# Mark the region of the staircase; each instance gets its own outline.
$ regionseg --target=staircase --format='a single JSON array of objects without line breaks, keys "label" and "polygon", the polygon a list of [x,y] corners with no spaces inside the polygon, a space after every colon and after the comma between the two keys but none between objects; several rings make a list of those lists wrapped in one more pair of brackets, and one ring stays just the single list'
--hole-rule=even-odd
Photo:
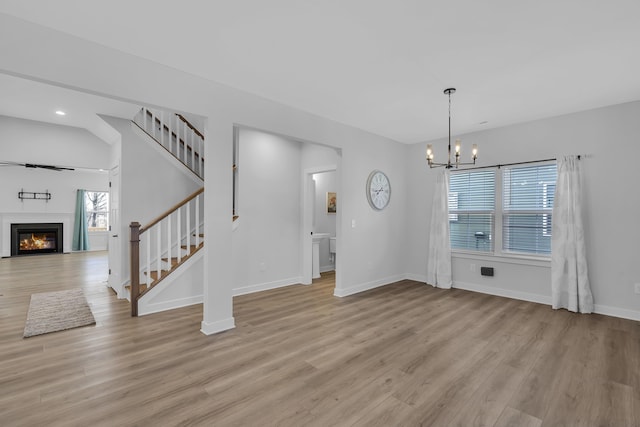
[{"label": "staircase", "polygon": [[193,126],[183,115],[176,113],[172,114],[164,111],[145,108],[143,107],[136,115],[133,120],[133,123],[153,139],[186,167],[202,180],[204,180],[204,135]]},{"label": "staircase", "polygon": [[[138,316],[138,302],[162,282],[172,278],[172,274],[180,269],[196,255],[204,245],[203,225],[204,215],[204,186],[145,225],[135,222],[130,223],[130,257],[131,273],[130,284],[125,287],[129,292],[132,316]],[[142,108],[133,120],[134,124],[181,163],[179,167],[187,168],[203,182],[204,174],[204,136],[180,114],[170,114],[166,112]]]}]

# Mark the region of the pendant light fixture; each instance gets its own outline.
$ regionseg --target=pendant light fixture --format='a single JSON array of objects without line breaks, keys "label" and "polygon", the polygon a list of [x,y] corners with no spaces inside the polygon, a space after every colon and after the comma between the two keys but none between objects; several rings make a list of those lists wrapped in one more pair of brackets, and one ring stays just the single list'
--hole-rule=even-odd
[{"label": "pendant light fixture", "polygon": [[477,144],[472,144],[472,162],[460,162],[461,150],[461,146],[460,139],[456,139],[455,144],[454,160],[452,163],[451,140],[451,94],[456,92],[456,88],[448,88],[444,90],[444,94],[449,96],[449,125],[448,148],[448,161],[445,163],[440,163],[434,162],[434,154],[432,144],[427,144],[426,157],[427,161],[430,168],[443,167],[447,169],[456,168],[456,170],[460,166],[471,165],[475,165],[477,157],[478,149]]}]

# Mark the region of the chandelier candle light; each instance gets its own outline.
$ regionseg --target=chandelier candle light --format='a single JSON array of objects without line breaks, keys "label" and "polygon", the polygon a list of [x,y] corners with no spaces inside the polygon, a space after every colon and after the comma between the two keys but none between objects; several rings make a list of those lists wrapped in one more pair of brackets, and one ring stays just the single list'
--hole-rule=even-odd
[{"label": "chandelier candle light", "polygon": [[469,165],[475,165],[477,157],[478,149],[477,144],[472,144],[472,162],[460,162],[461,148],[460,139],[456,139],[454,149],[455,147],[455,160],[452,164],[451,157],[451,94],[456,92],[456,88],[448,88],[444,90],[444,94],[449,96],[449,125],[448,148],[448,159],[447,163],[437,163],[433,161],[434,157],[432,144],[427,144],[426,157],[427,161],[430,168],[441,167],[448,169],[455,167],[456,169],[460,166]]}]

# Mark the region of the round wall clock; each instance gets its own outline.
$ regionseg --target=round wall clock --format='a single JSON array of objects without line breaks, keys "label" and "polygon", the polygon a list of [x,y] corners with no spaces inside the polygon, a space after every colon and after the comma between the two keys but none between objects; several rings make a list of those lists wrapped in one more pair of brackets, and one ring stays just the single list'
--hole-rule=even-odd
[{"label": "round wall clock", "polygon": [[367,180],[366,187],[366,191],[367,199],[372,208],[376,210],[382,210],[387,206],[390,200],[391,192],[391,186],[388,178],[382,171],[374,170],[370,174]]}]

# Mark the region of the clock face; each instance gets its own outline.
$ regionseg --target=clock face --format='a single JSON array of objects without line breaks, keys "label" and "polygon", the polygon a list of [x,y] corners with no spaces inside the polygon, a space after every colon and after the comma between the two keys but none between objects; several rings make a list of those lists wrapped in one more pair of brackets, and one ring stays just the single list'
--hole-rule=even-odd
[{"label": "clock face", "polygon": [[390,200],[391,190],[389,179],[382,171],[374,170],[368,177],[366,188],[367,199],[372,207],[377,210],[382,210],[387,206]]}]

